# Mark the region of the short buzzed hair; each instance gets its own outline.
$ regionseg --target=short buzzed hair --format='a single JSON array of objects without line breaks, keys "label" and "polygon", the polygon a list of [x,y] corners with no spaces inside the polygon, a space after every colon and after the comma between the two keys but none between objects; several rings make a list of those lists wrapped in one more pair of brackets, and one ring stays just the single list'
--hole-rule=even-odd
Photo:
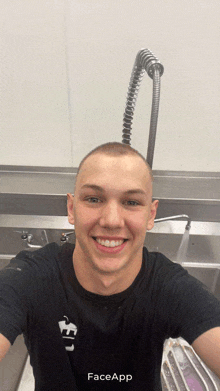
[{"label": "short buzzed hair", "polygon": [[118,142],[107,142],[109,143],[102,144],[95,148],[86,155],[82,160],[79,165],[76,176],[74,190],[75,190],[77,178],[81,168],[86,159],[90,156],[94,154],[98,154],[98,153],[116,157],[117,156],[128,155],[139,156],[144,162],[145,163],[149,173],[152,181],[153,181],[153,176],[152,171],[146,160],[137,150],[133,148],[129,145]]}]

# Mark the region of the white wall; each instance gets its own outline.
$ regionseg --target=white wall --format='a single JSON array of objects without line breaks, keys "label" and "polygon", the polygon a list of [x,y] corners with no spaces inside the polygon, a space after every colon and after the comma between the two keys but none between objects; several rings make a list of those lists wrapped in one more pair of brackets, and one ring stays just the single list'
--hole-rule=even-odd
[{"label": "white wall", "polygon": [[[158,127],[153,168],[164,170],[209,171],[220,171],[219,109],[220,95],[220,33],[219,29],[220,3],[216,0],[155,1],[109,0],[28,0],[12,1],[8,4],[1,0],[3,11],[3,33],[4,41],[2,51],[3,76],[0,82],[4,86],[1,100],[3,123],[0,157],[0,164],[62,166],[77,166],[84,155],[99,144],[109,141],[122,141],[122,121],[130,75],[137,52],[142,48],[150,48],[161,61],[165,69],[164,74],[161,79],[161,97]],[[152,80],[145,74],[138,97],[133,126],[132,145],[146,157],[152,94]]]},{"label": "white wall", "polygon": [[68,105],[68,97],[65,49],[66,45],[65,34],[65,22],[64,1],[44,0],[0,0],[1,12],[0,18],[2,27],[0,52],[1,60],[1,75],[0,79],[1,89],[1,105],[0,164],[22,165],[53,166],[71,166],[71,144]]}]

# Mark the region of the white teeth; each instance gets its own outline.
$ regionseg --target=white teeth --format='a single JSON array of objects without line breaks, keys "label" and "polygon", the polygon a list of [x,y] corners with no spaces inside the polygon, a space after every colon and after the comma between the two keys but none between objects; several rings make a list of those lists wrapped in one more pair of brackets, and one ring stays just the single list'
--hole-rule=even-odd
[{"label": "white teeth", "polygon": [[107,247],[115,247],[121,245],[124,241],[125,240],[114,241],[113,239],[112,241],[106,240],[102,240],[98,238],[96,238],[96,241],[100,244]]}]

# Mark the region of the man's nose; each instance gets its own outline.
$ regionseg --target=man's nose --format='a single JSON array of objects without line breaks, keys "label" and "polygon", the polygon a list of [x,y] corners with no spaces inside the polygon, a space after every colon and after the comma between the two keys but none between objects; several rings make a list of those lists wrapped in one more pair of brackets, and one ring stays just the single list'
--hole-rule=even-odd
[{"label": "man's nose", "polygon": [[99,225],[103,227],[114,228],[120,228],[124,227],[124,219],[123,215],[122,206],[120,205],[116,202],[113,201],[108,203],[102,208],[102,211],[99,223],[101,224]]}]

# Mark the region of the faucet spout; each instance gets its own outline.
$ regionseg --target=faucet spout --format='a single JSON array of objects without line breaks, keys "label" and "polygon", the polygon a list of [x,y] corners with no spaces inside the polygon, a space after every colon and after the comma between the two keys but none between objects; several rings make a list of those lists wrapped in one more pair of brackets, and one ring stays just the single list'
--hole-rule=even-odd
[{"label": "faucet spout", "polygon": [[189,216],[185,214],[181,214],[181,215],[170,216],[162,218],[156,219],[153,221],[156,223],[164,221],[177,220],[182,219],[186,219],[187,221],[186,227],[185,228],[186,230],[190,230],[191,226],[191,220]]}]

